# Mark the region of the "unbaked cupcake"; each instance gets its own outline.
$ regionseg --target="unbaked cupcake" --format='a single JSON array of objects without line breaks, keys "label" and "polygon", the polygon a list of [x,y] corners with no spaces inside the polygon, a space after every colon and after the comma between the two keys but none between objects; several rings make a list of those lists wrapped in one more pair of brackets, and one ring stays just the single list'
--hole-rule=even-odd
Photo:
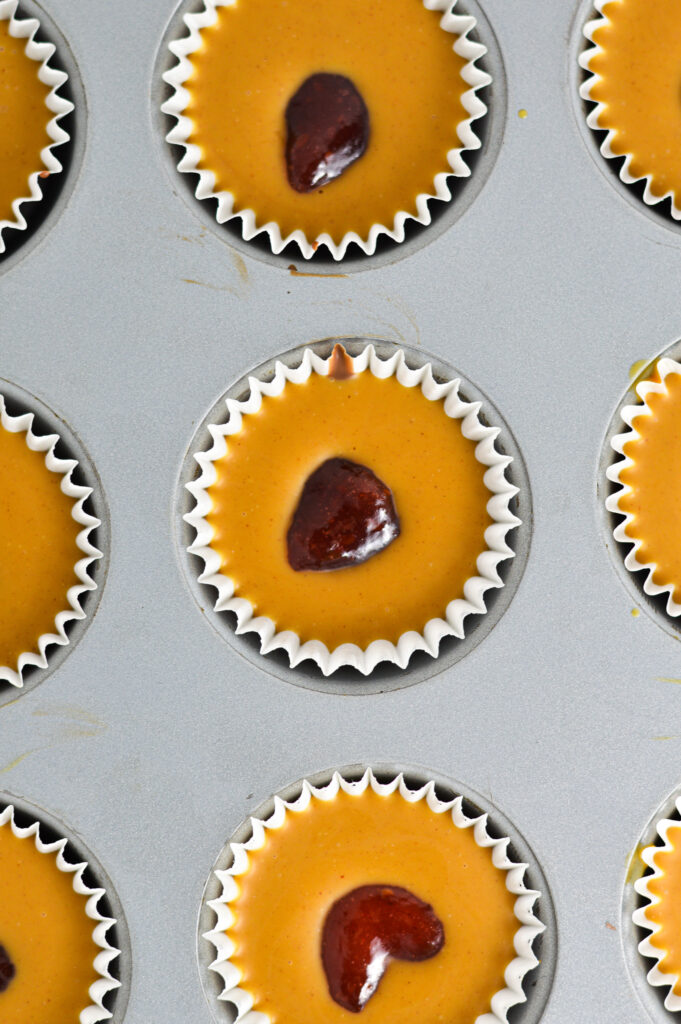
[{"label": "unbaked cupcake", "polygon": [[[664,818],[657,823],[656,830],[662,844],[651,844],[641,851],[641,859],[650,870],[635,882],[635,889],[646,902],[633,913],[634,923],[649,933],[639,944],[639,951],[645,957],[655,961],[647,975],[648,981],[654,988],[669,988],[664,1000],[666,1010],[681,1011],[681,914],[679,910],[681,903],[681,820]],[[677,812],[681,811],[681,799],[676,799]]]},{"label": "unbaked cupcake", "polygon": [[109,942],[111,926],[116,922],[101,913],[98,907],[105,890],[88,886],[83,879],[87,863],[72,864],[65,858],[66,838],[44,843],[38,821],[22,828],[16,823],[13,805],[0,809],[0,1017],[4,1024],[92,1024],[109,1019],[112,1015],[105,1007],[106,995],[119,985],[108,969],[120,952]]},{"label": "unbaked cupcake", "polygon": [[371,255],[381,234],[401,243],[408,220],[430,223],[429,198],[450,200],[449,177],[470,175],[464,154],[481,146],[473,125],[487,110],[478,92],[492,80],[476,63],[487,50],[470,38],[476,19],[455,14],[451,0],[394,0],[370,4],[363,0],[325,0],[312,6],[304,0],[245,0],[236,5],[223,0],[205,0],[201,12],[184,15],[189,34],[169,45],[179,63],[163,77],[175,90],[162,109],[178,121],[166,138],[184,149],[179,171],[198,174],[196,198],[217,200],[217,221],[237,220],[245,240],[265,232],[275,254],[293,240],[307,258],[322,244],[339,260],[353,241]]},{"label": "unbaked cupcake", "polygon": [[525,887],[525,866],[508,858],[508,838],[492,838],[487,829],[487,816],[467,817],[461,797],[444,802],[437,797],[432,782],[412,791],[400,774],[381,784],[368,768],[360,781],[349,781],[336,771],[328,785],[317,787],[305,780],[298,798],[287,802],[275,796],[273,813],[266,821],[251,817],[252,837],[244,843],[231,843],[233,862],[229,869],[215,871],[222,894],[208,903],[216,915],[215,927],[205,935],[217,951],[211,968],[225,983],[219,997],[261,1024],[290,1024],[304,1014],[309,1024],[345,1024],[349,1012],[361,1012],[365,1024],[411,1024],[416,1016],[424,1024],[468,1024],[506,1021],[510,1008],[526,1000],[523,979],[538,963],[532,947],[543,926],[533,912],[539,893]]},{"label": "unbaked cupcake", "polygon": [[4,232],[8,229],[24,230],[27,225],[21,208],[26,203],[42,199],[41,180],[62,171],[62,166],[54,152],[55,148],[68,141],[69,136],[58,122],[73,109],[73,104],[58,93],[68,76],[50,66],[50,60],[56,50],[53,44],[35,42],[35,36],[40,26],[37,18],[21,18],[17,16],[18,0],[0,0],[0,255],[5,249]]},{"label": "unbaked cupcake", "polygon": [[194,455],[202,472],[188,487],[197,502],[185,518],[197,533],[189,550],[205,563],[199,581],[217,588],[216,610],[236,613],[238,633],[256,632],[263,653],[283,649],[293,667],[310,658],[327,674],[346,664],[367,674],[382,660],[404,667],[417,649],[436,656],[443,636],[464,636],[466,617],[486,612],[486,592],[504,585],[498,567],[514,554],[507,536],[520,522],[510,509],[517,490],[505,474],[511,459],[495,447],[500,428],[486,426],[480,418],[481,402],[470,403],[460,394],[458,379],[437,383],[428,364],[410,370],[400,348],[384,361],[369,344],[352,359],[339,344],[327,359],[306,348],[300,365],[291,368],[277,361],[273,380],[249,379],[250,393],[241,401],[226,400],[228,422],[211,425],[212,449]]},{"label": "unbaked cupcake", "polygon": [[593,45],[580,56],[580,64],[590,75],[580,88],[581,97],[597,105],[586,118],[590,128],[607,132],[600,151],[605,158],[621,158],[620,178],[629,185],[645,179],[644,202],[651,206],[668,198],[672,218],[681,219],[681,163],[679,159],[679,139],[681,135],[681,76],[679,56],[681,49],[681,21],[677,0],[597,0],[595,7],[600,16],[586,24],[585,35]]},{"label": "unbaked cupcake", "polygon": [[619,457],[607,470],[608,479],[620,486],[605,502],[609,511],[621,517],[614,531],[615,540],[630,547],[623,562],[630,572],[644,571],[643,590],[649,596],[666,595],[666,613],[674,619],[681,615],[681,543],[677,529],[681,510],[681,484],[678,477],[678,467],[681,456],[681,364],[667,357],[658,360],[646,379],[638,382],[635,389],[640,402],[623,408],[621,415],[627,430],[613,438],[612,445]]},{"label": "unbaked cupcake", "polygon": [[85,617],[82,601],[87,592],[97,589],[90,569],[102,553],[91,542],[91,533],[101,522],[86,511],[85,503],[92,492],[90,488],[74,483],[73,476],[77,461],[56,457],[57,434],[37,435],[33,432],[33,413],[11,416],[0,392],[0,583],[0,681],[22,687],[24,670],[31,666],[47,668],[50,646],[68,644],[68,623]]}]

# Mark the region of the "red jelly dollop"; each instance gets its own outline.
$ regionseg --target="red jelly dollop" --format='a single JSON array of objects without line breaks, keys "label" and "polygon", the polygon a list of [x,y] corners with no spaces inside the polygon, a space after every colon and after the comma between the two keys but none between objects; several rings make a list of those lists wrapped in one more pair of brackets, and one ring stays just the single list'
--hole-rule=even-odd
[{"label": "red jelly dollop", "polygon": [[6,990],[16,973],[15,967],[9,955],[4,946],[0,945],[0,993]]},{"label": "red jelly dollop", "polygon": [[289,564],[295,571],[336,569],[362,563],[386,547],[400,534],[400,526],[391,491],[369,468],[348,459],[338,457],[326,460],[307,479],[287,534],[287,552]]},{"label": "red jelly dollop", "polygon": [[286,109],[286,160],[288,181],[294,190],[303,193],[315,191],[339,176],[366,151],[369,138],[369,116],[364,100],[351,80],[344,76],[330,73],[316,73],[306,79],[291,98]]},{"label": "red jelly dollop", "polygon": [[444,944],[444,928],[432,907],[402,887],[374,884],[356,888],[334,903],[326,917],[322,935],[322,959],[330,994],[334,1001],[351,1012],[360,1012],[374,994],[391,958],[415,962],[431,958],[441,950]]}]

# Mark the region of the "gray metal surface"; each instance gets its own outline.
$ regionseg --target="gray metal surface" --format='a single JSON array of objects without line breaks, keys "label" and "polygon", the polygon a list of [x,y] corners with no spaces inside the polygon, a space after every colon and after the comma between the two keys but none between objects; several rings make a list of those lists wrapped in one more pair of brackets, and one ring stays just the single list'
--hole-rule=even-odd
[{"label": "gray metal surface", "polygon": [[[204,224],[165,165],[153,101],[155,59],[174,6],[173,0],[51,0],[48,5],[80,68],[88,105],[83,165],[74,189],[39,244],[14,263],[0,264],[0,372],[59,411],[82,439],[102,479],[111,514],[111,562],[100,608],[82,642],[46,681],[0,711],[0,789],[24,795],[69,823],[104,865],[126,910],[134,967],[126,1024],[210,1024],[196,963],[195,939],[202,888],[220,848],[247,812],[287,782],[329,765],[377,761],[415,762],[462,781],[490,799],[525,835],[550,883],[557,916],[559,957],[544,1024],[638,1024],[643,1012],[628,979],[618,931],[626,865],[646,819],[681,777],[681,649],[648,615],[632,616],[633,601],[616,577],[600,531],[596,489],[600,447],[635,360],[649,357],[680,336],[681,235],[624,196],[578,123],[576,31],[587,7],[558,0],[484,1],[506,68],[508,107],[499,157],[477,198],[455,224],[408,258],[345,278],[301,277],[231,247]],[[521,446],[532,484],[535,524],[528,567],[509,609],[483,643],[456,664],[417,686],[355,699],[293,687],[236,654],[200,615],[175,554],[175,487],[190,437],[214,402],[245,370],[304,342],[331,336],[374,336],[425,348],[458,368],[493,399]]]}]

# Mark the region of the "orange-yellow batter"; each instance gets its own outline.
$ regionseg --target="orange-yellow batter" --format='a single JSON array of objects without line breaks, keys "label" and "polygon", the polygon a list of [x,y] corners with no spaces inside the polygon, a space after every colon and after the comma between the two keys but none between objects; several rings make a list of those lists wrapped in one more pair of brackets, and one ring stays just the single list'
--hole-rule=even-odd
[{"label": "orange-yellow batter", "polygon": [[5,991],[0,992],[0,1021],[4,1024],[78,1024],[81,1011],[92,1003],[87,992],[98,976],[92,962],[99,951],[92,938],[94,922],[86,916],[86,898],[73,890],[73,875],[59,871],[54,855],[39,853],[32,837],[17,838],[7,823],[0,828],[0,942],[14,962],[16,974]]},{"label": "orange-yellow batter", "polygon": [[[469,87],[460,74],[466,61],[452,50],[457,37],[438,26],[443,13],[427,10],[419,0],[238,0],[232,5],[219,7],[216,24],[202,31],[202,47],[189,57],[194,70],[186,85],[191,97],[186,112],[194,124],[189,140],[203,151],[199,167],[216,173],[215,190],[229,190],[235,197],[235,210],[254,209],[258,226],[274,220],[285,235],[300,228],[310,240],[327,231],[337,243],[350,230],[365,238],[374,222],[391,226],[398,210],[416,213],[415,196],[432,192],[434,175],[451,170],[446,157],[448,150],[460,147],[456,127],[469,116],[460,99]],[[367,152],[341,176],[318,192],[299,194],[286,181],[284,109],[304,80],[318,71],[347,75],[361,93],[370,113],[371,135]]]},{"label": "orange-yellow batter", "polygon": [[72,517],[73,500],[61,492],[63,475],[47,470],[44,453],[31,451],[27,446],[25,432],[11,433],[0,426],[0,665],[16,670],[18,657],[22,652],[37,651],[37,641],[41,635],[55,631],[55,616],[68,608],[67,590],[79,582],[74,567],[83,554],[75,542],[81,527]]},{"label": "orange-yellow batter", "polygon": [[[422,631],[428,619],[444,616],[448,602],[463,596],[464,581],[477,574],[476,559],[486,547],[484,532],[491,521],[485,507],[491,495],[482,480],[486,468],[475,459],[475,443],[462,436],[461,421],[446,416],[442,402],[426,400],[419,387],[405,388],[393,376],[381,381],[366,370],[345,381],[314,374],[303,384],[287,384],[280,397],[265,397],[258,413],[244,415],[241,432],[226,438],[227,454],[216,462],[217,480],[208,490],[213,506],[207,518],[214,531],[211,547],[222,557],[221,571],[235,582],[235,595],[251,601],[255,614],[272,617],[278,630],[294,630],[302,640],[321,639],[331,650],[345,641],[364,647],[379,637],[395,642],[405,630]],[[401,526],[401,535],[388,547],[362,564],[326,572],[294,571],[287,561],[286,534],[306,479],[323,461],[337,455],[369,467],[392,491]]]},{"label": "orange-yellow batter", "polygon": [[[681,976],[681,825],[668,828],[668,841],[672,848],[670,850],[656,849],[654,857],[655,864],[661,873],[660,877],[647,879],[647,887],[651,896],[658,898],[660,902],[645,908],[645,916],[652,924],[661,925],[660,930],[649,939],[652,946],[665,954],[658,967],[661,973]],[[674,985],[674,993],[681,997],[681,981],[677,980]]]},{"label": "orange-yellow batter", "polygon": [[418,963],[393,961],[360,1015],[363,1024],[471,1024],[482,1014],[490,1012],[490,997],[504,987],[504,971],[515,955],[512,939],[520,924],[514,915],[514,897],[506,888],[506,873],[494,867],[490,850],[478,847],[470,830],[457,829],[448,813],[434,814],[424,801],[409,804],[398,794],[384,797],[369,790],[357,796],[341,792],[329,802],[314,798],[302,812],[289,812],[281,829],[267,831],[265,847],[249,853],[249,869],[235,879],[241,892],[230,904],[236,918],[227,933],[237,946],[231,959],[242,974],[239,986],[254,996],[254,1010],[268,1014],[273,1024],[348,1024],[349,1014],[329,997],[320,954],[321,931],[327,912],[337,899],[365,883],[402,886],[432,906],[444,926],[445,946],[432,959]]},{"label": "orange-yellow batter", "polygon": [[40,64],[25,55],[26,40],[9,36],[9,20],[0,18],[0,220],[15,221],[11,206],[14,200],[30,196],[29,176],[44,169],[40,154],[42,149],[52,143],[46,127],[53,115],[45,104],[50,88],[38,79]]},{"label": "orange-yellow batter", "polygon": [[[681,462],[681,374],[667,374],[665,381],[666,393],[650,393],[646,398],[646,404],[652,411],[652,415],[638,415],[633,421],[634,428],[641,438],[625,442],[624,452],[635,464],[620,471],[619,478],[622,484],[632,488],[631,492],[618,498],[618,508],[634,517],[626,528],[626,534],[633,540],[640,539],[642,543],[636,558],[642,565],[653,561],[657,567],[653,575],[654,582],[662,587],[674,583],[674,599],[681,603],[681,539],[678,528],[681,512],[681,478],[678,473]],[[654,374],[650,379],[660,379]]]},{"label": "orange-yellow batter", "polygon": [[651,175],[651,193],[659,198],[671,191],[677,209],[681,210],[681,8],[678,0],[613,0],[603,8],[608,23],[596,28],[593,39],[603,52],[591,56],[588,68],[600,78],[591,87],[590,98],[606,106],[597,119],[599,128],[615,130],[611,146],[616,155],[632,154],[630,172],[633,177]]}]

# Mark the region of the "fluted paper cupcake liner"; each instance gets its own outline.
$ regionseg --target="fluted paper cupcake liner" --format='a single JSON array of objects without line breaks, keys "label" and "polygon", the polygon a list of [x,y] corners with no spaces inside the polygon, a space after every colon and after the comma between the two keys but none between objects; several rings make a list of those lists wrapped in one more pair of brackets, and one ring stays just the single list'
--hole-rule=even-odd
[{"label": "fluted paper cupcake liner", "polygon": [[454,14],[457,0],[422,0],[428,10],[443,11],[440,27],[458,38],[452,48],[467,61],[460,74],[468,86],[461,99],[468,116],[457,125],[458,145],[447,152],[448,170],[436,174],[429,192],[420,193],[415,199],[417,215],[402,210],[396,212],[392,225],[374,224],[365,239],[355,232],[347,232],[338,244],[325,232],[310,240],[300,229],[283,236],[277,222],[258,224],[254,210],[247,208],[236,212],[234,195],[228,190],[215,191],[215,174],[209,169],[199,168],[201,148],[189,141],[193,125],[185,112],[191,96],[185,85],[192,72],[191,55],[202,46],[201,31],[215,23],[218,9],[233,0],[203,0],[203,10],[186,14],[183,19],[189,33],[168,46],[179,62],[163,75],[164,81],[174,89],[172,96],[161,106],[163,112],[176,118],[177,123],[166,136],[167,142],[183,147],[184,152],[177,166],[180,172],[199,175],[194,195],[200,200],[213,199],[217,201],[216,218],[219,224],[231,220],[238,221],[244,241],[265,233],[273,253],[278,254],[291,242],[296,242],[304,258],[312,257],[320,245],[326,246],[335,260],[342,259],[351,243],[356,243],[365,255],[373,255],[380,237],[385,236],[399,243],[404,242],[406,226],[412,220],[424,225],[430,224],[429,199],[449,201],[452,197],[448,180],[450,176],[469,177],[471,172],[465,160],[465,152],[480,149],[481,142],[474,129],[474,122],[486,114],[488,108],[477,93],[493,80],[476,62],[487,53],[487,48],[469,37],[477,25],[474,16]]},{"label": "fluted paper cupcake liner", "polygon": [[241,973],[231,959],[236,948],[226,932],[233,922],[232,901],[240,894],[236,878],[249,870],[249,853],[264,846],[267,831],[281,828],[289,811],[302,811],[314,800],[332,800],[341,790],[350,794],[360,794],[370,788],[377,794],[386,796],[397,792],[408,802],[425,801],[433,813],[449,815],[455,828],[470,829],[477,846],[491,849],[493,866],[506,874],[506,889],[516,897],[514,911],[519,924],[513,940],[516,955],[508,964],[504,973],[505,987],[495,993],[491,1000],[491,1012],[478,1016],[473,1024],[507,1024],[510,1009],[528,999],[523,987],[524,978],[539,962],[533,950],[533,942],[544,930],[544,926],[533,911],[540,892],[526,887],[525,876],[528,864],[513,862],[508,855],[509,837],[491,837],[488,828],[488,814],[470,819],[465,812],[461,795],[447,801],[439,800],[432,780],[415,790],[409,789],[401,772],[388,782],[380,782],[368,767],[359,781],[350,781],[337,771],[327,785],[316,787],[306,779],[302,783],[300,795],[289,802],[275,795],[273,812],[267,820],[251,817],[252,836],[245,843],[229,843],[234,863],[226,870],[216,870],[215,875],[222,888],[220,896],[207,902],[216,915],[215,927],[203,935],[215,947],[215,958],[210,968],[220,977],[224,986],[218,998],[232,1004],[236,1011],[236,1020],[244,1024],[269,1024],[269,1016],[253,1008],[253,996],[240,986]]},{"label": "fluted paper cupcake liner", "polygon": [[630,547],[624,561],[625,567],[632,573],[643,569],[646,573],[642,588],[648,596],[667,595],[666,611],[668,615],[675,618],[681,615],[681,605],[674,600],[674,581],[664,584],[655,583],[654,575],[658,568],[656,562],[644,562],[639,559],[639,553],[643,544],[642,540],[630,537],[627,533],[627,528],[634,520],[634,516],[620,508],[620,499],[633,492],[631,486],[622,483],[621,473],[634,465],[634,461],[625,454],[626,443],[639,439],[640,435],[636,429],[635,422],[638,418],[653,415],[646,399],[650,394],[666,394],[666,377],[671,374],[681,374],[681,364],[666,356],[655,363],[661,383],[650,380],[639,381],[635,389],[642,404],[624,406],[620,415],[628,430],[613,437],[611,445],[620,458],[608,467],[606,474],[609,480],[619,485],[619,489],[606,498],[606,509],[623,517],[612,532],[615,540]]},{"label": "fluted paper cupcake liner", "polygon": [[100,520],[89,514],[84,506],[93,489],[73,483],[72,475],[78,464],[76,459],[61,459],[55,455],[55,449],[60,437],[56,434],[36,436],[32,429],[34,414],[29,412],[14,417],[8,413],[3,395],[0,390],[0,427],[11,433],[24,433],[28,449],[43,453],[47,470],[61,476],[61,491],[73,501],[72,517],[82,528],[76,539],[77,546],[84,556],[75,563],[74,572],[79,582],[70,587],[65,595],[65,608],[55,618],[53,631],[36,637],[35,649],[21,653],[16,666],[0,666],[0,682],[7,682],[16,687],[23,686],[22,672],[30,665],[43,669],[48,667],[48,648],[52,645],[64,646],[69,643],[66,628],[70,621],[84,619],[86,614],[81,603],[84,595],[96,589],[97,584],[90,574],[91,565],[102,557],[102,553],[89,540],[91,532],[101,525]]},{"label": "fluted paper cupcake liner", "polygon": [[93,1024],[110,1019],[112,1015],[104,1006],[104,1001],[108,993],[119,987],[120,983],[110,974],[110,967],[114,959],[120,955],[120,951],[110,943],[107,936],[111,927],[116,924],[115,920],[102,914],[99,908],[99,902],[106,893],[103,888],[92,888],[85,883],[83,876],[88,866],[87,862],[72,864],[63,855],[69,841],[65,837],[45,844],[40,835],[40,822],[36,821],[26,827],[19,826],[15,820],[13,804],[10,804],[0,811],[0,827],[10,827],[15,836],[23,840],[33,839],[36,848],[40,853],[54,858],[59,871],[72,876],[73,889],[78,894],[87,898],[84,910],[87,917],[93,921],[92,940],[100,950],[94,958],[93,965],[98,977],[89,989],[90,1005],[83,1008],[79,1016],[79,1024]]},{"label": "fluted paper cupcake liner", "polygon": [[[648,909],[660,903],[660,898],[650,891],[649,884],[652,880],[663,877],[663,873],[656,863],[656,856],[663,851],[670,851],[674,848],[669,838],[669,829],[681,827],[681,820],[664,819],[657,822],[656,830],[664,845],[650,845],[641,852],[641,859],[651,871],[634,882],[634,887],[637,893],[647,900],[647,904],[636,909],[632,916],[635,925],[647,930],[649,934],[639,943],[638,949],[642,956],[655,961],[647,974],[647,979],[650,985],[656,988],[670,988],[664,999],[664,1005],[667,1010],[674,1012],[681,1011],[681,995],[675,994],[674,987],[680,986],[681,979],[678,974],[661,971],[666,955],[665,951],[657,948],[651,942],[651,938],[661,930],[661,925],[650,920],[647,915]],[[676,798],[676,809],[681,815],[681,796]]]},{"label": "fluted paper cupcake liner", "polygon": [[35,36],[41,26],[37,18],[17,18],[18,0],[0,0],[0,21],[9,21],[9,32],[13,37],[26,39],[26,57],[36,62],[36,74],[40,81],[52,88],[45,101],[48,110],[54,115],[46,125],[47,133],[52,141],[35,156],[42,161],[43,167],[31,173],[26,182],[26,194],[15,198],[12,204],[13,220],[0,220],[0,255],[7,247],[2,235],[6,229],[26,230],[27,223],[21,209],[25,203],[40,201],[43,195],[40,185],[41,175],[61,173],[63,167],[54,152],[55,148],[69,141],[70,137],[58,121],[74,109],[72,103],[58,93],[67,80],[67,74],[50,66],[50,61],[56,49],[52,43],[36,42]]},{"label": "fluted paper cupcake liner", "polygon": [[615,129],[604,129],[599,123],[599,118],[606,108],[604,103],[597,103],[592,98],[592,89],[599,80],[599,76],[591,71],[591,59],[604,51],[594,40],[594,33],[601,27],[610,23],[604,9],[613,0],[594,0],[594,7],[599,16],[587,22],[583,31],[585,38],[591,43],[591,47],[582,52],[579,57],[580,66],[590,74],[580,86],[580,95],[583,100],[596,104],[587,116],[586,122],[590,129],[606,133],[600,148],[601,155],[607,160],[623,160],[618,173],[621,181],[630,186],[640,181],[646,181],[642,199],[647,206],[654,206],[671,198],[670,209],[672,217],[676,220],[681,220],[681,196],[677,197],[672,189],[661,195],[655,195],[652,191],[652,174],[638,175],[632,174],[631,169],[633,154],[620,154],[613,152],[612,145],[617,133]]},{"label": "fluted paper cupcake liner", "polygon": [[495,443],[501,428],[485,426],[480,417],[482,402],[467,402],[459,393],[460,379],[436,383],[430,363],[410,370],[400,348],[389,359],[381,359],[370,344],[352,359],[355,374],[367,370],[380,379],[394,375],[405,388],[419,387],[426,399],[442,402],[446,415],[460,422],[462,435],[475,443],[476,461],[487,467],[483,480],[491,494],[486,508],[493,521],[485,530],[486,549],[477,557],[477,574],[466,581],[462,597],[454,598],[447,606],[444,618],[429,619],[422,633],[411,630],[400,635],[397,644],[379,637],[363,649],[352,643],[343,643],[331,651],[322,641],[312,639],[304,642],[291,630],[279,631],[276,622],[264,615],[254,616],[252,603],[236,595],[233,580],[221,571],[221,557],[211,546],[213,531],[206,518],[213,505],[208,490],[218,477],[215,464],[227,451],[226,438],[240,432],[243,415],[257,412],[264,396],[280,395],[288,382],[301,384],[314,373],[327,376],[330,361],[306,348],[301,363],[294,368],[277,361],[272,381],[249,377],[250,392],[244,400],[226,399],[227,423],[208,425],[214,445],[207,451],[193,455],[201,470],[198,479],[186,485],[196,501],[193,509],[183,517],[197,534],[188,549],[205,563],[198,582],[217,588],[214,610],[236,613],[238,634],[253,632],[259,636],[261,653],[285,650],[292,668],[309,658],[315,662],[325,676],[344,666],[351,666],[367,676],[380,662],[391,662],[404,669],[415,651],[424,651],[436,658],[442,638],[449,636],[464,638],[466,617],[486,612],[486,592],[504,585],[498,569],[501,562],[515,555],[507,540],[507,533],[521,523],[509,507],[519,489],[509,482],[505,472],[513,458],[498,452]]}]

